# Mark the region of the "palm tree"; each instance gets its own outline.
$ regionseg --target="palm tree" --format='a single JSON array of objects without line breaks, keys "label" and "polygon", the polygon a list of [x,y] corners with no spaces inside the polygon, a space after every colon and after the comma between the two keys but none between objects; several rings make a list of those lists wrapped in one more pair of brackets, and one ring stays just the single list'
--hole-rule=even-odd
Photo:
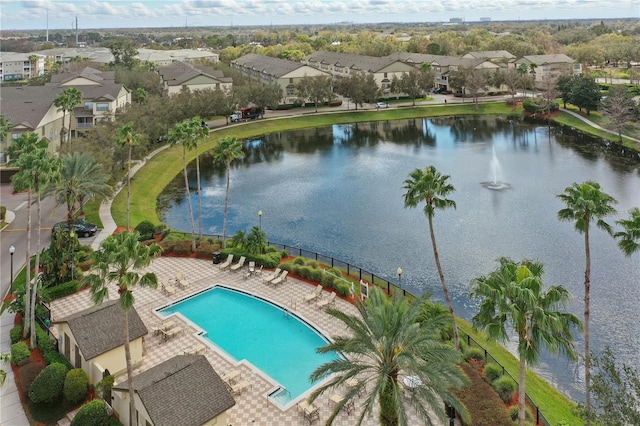
[{"label": "palm tree", "polygon": [[13,128],[13,126],[10,118],[5,116],[5,115],[0,114],[0,142],[4,142],[9,134]]},{"label": "palm tree", "polygon": [[12,177],[12,185],[15,191],[27,191],[27,215],[26,238],[26,248],[25,252],[26,258],[25,313],[25,321],[22,338],[25,339],[30,331],[30,325],[31,313],[30,309],[31,289],[31,265],[30,261],[31,243],[31,212],[33,185],[33,181],[30,175],[30,169],[34,168],[34,164],[38,162],[42,152],[39,146],[40,141],[37,134],[33,133],[25,133],[20,135],[16,141],[8,147],[8,152],[11,159],[9,165],[17,165],[21,170]]},{"label": "palm tree", "polygon": [[[171,146],[181,143],[183,146],[183,173],[191,223],[192,232],[192,251],[196,250],[195,228],[195,224],[192,204],[191,200],[187,169],[187,149],[197,148],[198,142],[205,134],[206,129],[202,128],[200,117],[196,117],[190,121],[186,121],[176,124],[169,132],[169,142]],[[199,160],[199,158],[196,164],[197,168],[198,192],[199,207],[201,205],[200,196]],[[197,151],[195,156],[198,156]]]},{"label": "palm tree", "polygon": [[[587,413],[591,412],[590,389],[590,340],[589,329],[590,309],[591,263],[589,233],[591,224],[594,220],[597,227],[611,234],[611,226],[602,219],[617,212],[612,204],[618,203],[615,199],[603,191],[597,182],[587,181],[581,184],[575,183],[565,189],[564,193],[557,195],[567,206],[557,212],[560,221],[574,221],[574,227],[579,234],[584,234],[585,263],[584,282],[584,321],[583,319],[585,374],[585,408]],[[590,426],[590,416],[588,415],[586,421],[587,426]]]},{"label": "palm tree", "polygon": [[[467,411],[454,395],[451,389],[462,387],[466,382],[466,377],[458,365],[460,354],[449,345],[439,342],[437,336],[444,323],[425,319],[422,323],[418,322],[426,296],[410,304],[407,299],[397,295],[390,299],[377,287],[373,287],[366,303],[358,301],[356,305],[360,315],[350,315],[334,308],[328,308],[327,313],[343,322],[349,332],[345,335],[334,337],[332,342],[318,349],[320,353],[336,352],[342,356],[320,366],[311,374],[310,379],[316,381],[331,376],[328,381],[312,393],[309,399],[313,401],[326,392],[331,391],[351,380],[357,380],[357,384],[346,393],[344,400],[336,404],[326,424],[331,425],[341,409],[360,393],[364,394],[362,409],[356,424],[360,425],[366,416],[371,414],[377,400],[380,407],[379,421],[382,426],[408,425],[408,403],[426,425],[434,424],[429,415],[429,409],[442,421],[445,417],[442,401],[452,406],[468,421]],[[416,386],[406,399],[401,383],[403,377],[414,376]]]},{"label": "palm tree", "polygon": [[93,301],[97,306],[109,297],[108,285],[113,283],[117,285],[120,304],[123,316],[123,332],[128,386],[130,398],[130,411],[129,418],[132,424],[136,424],[135,417],[133,382],[133,374],[131,362],[129,327],[129,310],[133,307],[135,300],[132,290],[137,286],[144,287],[157,288],[157,277],[154,273],[148,272],[143,274],[137,271],[148,266],[151,262],[160,252],[160,247],[155,244],[147,246],[139,244],[139,233],[126,231],[119,234],[111,236],[102,242],[100,250],[94,252],[95,263],[90,274],[83,279],[84,283],[89,285]]},{"label": "palm tree", "polygon": [[147,101],[149,96],[147,91],[143,88],[136,88],[132,94],[132,99],[139,104],[145,104]]},{"label": "palm tree", "polygon": [[519,377],[518,412],[518,426],[525,426],[526,365],[537,365],[542,346],[556,354],[560,352],[566,353],[571,359],[577,358],[573,349],[574,339],[572,335],[572,326],[580,327],[580,321],[575,315],[561,311],[570,295],[563,286],[552,286],[544,292],[542,279],[543,265],[537,262],[525,260],[519,263],[506,258],[499,258],[499,267],[487,276],[474,279],[471,285],[471,297],[481,299],[480,312],[473,317],[473,325],[485,330],[489,338],[504,343],[509,340],[507,325],[511,325],[518,337]]},{"label": "palm tree", "polygon": [[189,122],[190,126],[193,131],[190,135],[187,145],[187,149],[195,149],[196,159],[196,169],[197,191],[199,230],[199,237],[201,240],[203,236],[202,227],[202,210],[201,187],[201,182],[198,147],[199,141],[209,135],[208,127],[202,125],[203,122],[199,116],[196,116]]},{"label": "palm tree", "polygon": [[424,170],[416,169],[410,173],[409,179],[405,180],[403,188],[407,191],[404,195],[404,204],[405,208],[414,208],[421,202],[425,202],[424,212],[428,220],[429,229],[435,261],[445,297],[446,302],[450,312],[453,328],[453,335],[456,349],[459,350],[459,335],[452,303],[447,286],[440,261],[436,242],[433,224],[433,219],[436,209],[445,209],[451,207],[456,208],[456,202],[446,197],[456,189],[448,183],[450,176],[440,174],[434,166],[428,166]]},{"label": "palm tree", "polygon": [[264,248],[265,244],[267,240],[267,236],[265,232],[261,230],[259,226],[253,226],[250,231],[246,239],[246,248],[249,253],[256,254],[261,254]]},{"label": "palm tree", "polygon": [[84,153],[74,152],[61,158],[60,180],[54,184],[49,185],[45,190],[44,195],[53,194],[58,205],[65,205],[67,208],[67,222],[71,230],[75,217],[76,209],[76,205],[79,204],[80,211],[83,211],[83,204],[87,199],[110,196],[112,189],[107,183],[108,176],[99,164],[93,161],[89,155]]},{"label": "palm tree", "polygon": [[127,181],[127,220],[126,225],[128,231],[130,228],[130,194],[131,172],[131,160],[132,146],[140,144],[139,135],[133,132],[132,123],[130,123],[118,129],[116,136],[117,143],[121,146],[128,146],[128,158]]},{"label": "palm tree", "polygon": [[63,144],[64,135],[67,131],[65,127],[65,120],[66,112],[70,111],[69,128],[71,127],[72,114],[73,108],[74,108],[82,103],[82,92],[75,88],[71,87],[63,91],[53,102],[56,107],[63,112],[62,127],[60,133],[60,143]]},{"label": "palm tree", "polygon": [[629,256],[640,250],[640,209],[636,207],[629,211],[629,219],[623,219],[616,222],[624,228],[624,231],[621,231],[614,234],[615,238],[619,238],[618,245],[625,255]]},{"label": "palm tree", "polygon": [[231,163],[236,159],[244,158],[244,153],[242,150],[242,143],[237,138],[231,137],[223,137],[213,150],[213,159],[215,163],[221,164],[225,164],[226,170],[226,190],[224,211],[223,220],[223,234],[222,243],[224,248],[226,236],[227,217],[230,187],[230,173]]}]

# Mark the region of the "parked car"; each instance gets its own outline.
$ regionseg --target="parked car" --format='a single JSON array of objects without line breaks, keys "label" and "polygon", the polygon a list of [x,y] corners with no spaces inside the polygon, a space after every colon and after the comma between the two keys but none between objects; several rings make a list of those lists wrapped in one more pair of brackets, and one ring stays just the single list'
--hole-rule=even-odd
[{"label": "parked car", "polygon": [[[89,237],[95,235],[98,229],[96,225],[86,222],[82,220],[78,220],[73,225],[75,233],[80,237]],[[67,222],[60,222],[55,224],[52,228],[52,232],[59,230],[66,232],[69,230]]]},{"label": "parked car", "polygon": [[384,108],[388,108],[389,106],[389,104],[384,102],[380,102],[376,103],[376,109]]}]

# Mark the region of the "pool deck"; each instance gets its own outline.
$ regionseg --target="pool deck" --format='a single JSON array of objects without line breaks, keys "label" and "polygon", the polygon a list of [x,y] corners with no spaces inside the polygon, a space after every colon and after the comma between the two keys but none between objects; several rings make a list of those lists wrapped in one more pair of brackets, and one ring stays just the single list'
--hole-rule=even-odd
[{"label": "pool deck", "polygon": [[[177,293],[169,297],[159,289],[137,288],[133,290],[136,310],[150,331],[145,340],[145,351],[142,364],[134,370],[134,375],[146,370],[174,356],[183,354],[186,347],[202,342],[196,335],[196,328],[179,318],[173,320],[184,328],[184,332],[166,341],[151,331],[152,326],[160,320],[153,310],[217,284],[244,291],[269,300],[291,311],[312,325],[326,336],[344,335],[347,331],[341,322],[316,307],[315,303],[305,303],[304,298],[314,290],[314,285],[289,277],[287,281],[275,288],[264,283],[261,276],[244,277],[247,268],[234,272],[222,271],[210,261],[186,258],[162,257],[153,261],[148,270],[156,273],[159,281],[168,280],[173,283],[177,272],[181,272],[191,285],[184,290],[174,283]],[[274,386],[259,372],[242,362],[236,365],[209,345],[205,355],[217,373],[221,375],[233,369],[240,369],[242,379],[251,383],[252,387],[235,396],[236,405],[227,412],[229,424],[274,426],[279,425],[305,425],[309,423],[295,405],[283,411],[265,397]],[[53,301],[50,305],[53,319],[59,319],[93,306],[88,289],[70,296]],[[324,394],[314,402],[320,413],[318,424],[323,424],[329,416],[333,405],[330,400],[331,394]],[[351,425],[357,421],[361,404],[357,399],[354,411],[349,414],[342,412],[334,422],[335,425]],[[335,307],[350,314],[357,314],[355,307],[346,301],[336,297]],[[372,416],[365,418],[364,425],[379,425],[376,407]],[[117,292],[114,284],[109,290],[111,299],[117,299]],[[126,374],[116,377],[116,384],[126,379]],[[412,418],[409,424],[420,424],[417,418]],[[328,297],[328,293],[323,291],[322,297]],[[409,410],[411,417],[415,414],[414,410]],[[271,273],[265,270],[264,276]]]}]

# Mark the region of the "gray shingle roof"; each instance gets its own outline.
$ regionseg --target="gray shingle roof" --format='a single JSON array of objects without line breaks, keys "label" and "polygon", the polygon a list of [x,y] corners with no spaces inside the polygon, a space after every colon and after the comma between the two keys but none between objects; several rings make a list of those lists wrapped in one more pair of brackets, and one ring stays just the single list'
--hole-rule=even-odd
[{"label": "gray shingle roof", "polygon": [[[178,355],[141,373],[134,377],[133,382],[134,390],[139,396],[155,426],[199,426],[217,416],[235,405],[235,400],[209,362],[204,355]],[[127,384],[125,381],[113,387],[114,389],[128,391]]]},{"label": "gray shingle roof", "polygon": [[476,58],[495,59],[515,59],[516,57],[508,51],[504,50],[495,50],[491,51],[478,51],[470,52],[466,54]]},{"label": "gray shingle roof", "polygon": [[[550,54],[546,55],[527,55],[522,58],[538,65],[548,64],[555,63],[573,63],[577,61],[563,54]],[[522,62],[519,60],[515,62]]]},{"label": "gray shingle roof", "polygon": [[215,80],[222,82],[230,82],[233,80],[229,77],[224,77],[223,73],[219,70],[215,70],[211,67],[205,66],[194,66],[178,61],[169,65],[160,67],[158,69],[158,73],[169,86],[179,86],[200,75],[203,75]]},{"label": "gray shingle roof", "polygon": [[49,110],[53,101],[65,88],[50,86],[23,86],[21,87],[3,87],[0,93],[0,103],[3,115],[10,118],[14,127],[24,126],[28,129],[32,131],[38,127]]},{"label": "gray shingle roof", "polygon": [[[124,344],[122,320],[122,312],[118,300],[112,300],[77,313],[57,321],[54,323],[67,323],[85,359],[89,360],[112,349],[116,348]],[[131,341],[148,334],[148,330],[140,318],[135,308],[131,308],[128,313],[129,335]]]},{"label": "gray shingle roof", "polygon": [[352,68],[374,73],[388,66],[393,63],[398,61],[398,59],[391,56],[377,57],[337,52],[319,51],[305,57],[306,61],[324,63],[341,66],[347,68]]},{"label": "gray shingle roof", "polygon": [[243,67],[253,69],[276,77],[277,78],[281,77],[297,69],[308,66],[301,63],[250,53],[235,60],[232,62]]}]

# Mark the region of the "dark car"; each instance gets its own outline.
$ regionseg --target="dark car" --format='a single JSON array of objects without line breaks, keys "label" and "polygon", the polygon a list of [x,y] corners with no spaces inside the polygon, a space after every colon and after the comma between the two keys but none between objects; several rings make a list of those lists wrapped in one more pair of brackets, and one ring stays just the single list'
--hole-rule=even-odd
[{"label": "dark car", "polygon": [[[75,233],[80,237],[89,237],[94,235],[97,231],[97,226],[93,224],[83,221],[76,221],[73,225]],[[53,226],[52,231],[61,230],[67,233],[68,229],[68,225],[67,222],[59,222]]]}]

